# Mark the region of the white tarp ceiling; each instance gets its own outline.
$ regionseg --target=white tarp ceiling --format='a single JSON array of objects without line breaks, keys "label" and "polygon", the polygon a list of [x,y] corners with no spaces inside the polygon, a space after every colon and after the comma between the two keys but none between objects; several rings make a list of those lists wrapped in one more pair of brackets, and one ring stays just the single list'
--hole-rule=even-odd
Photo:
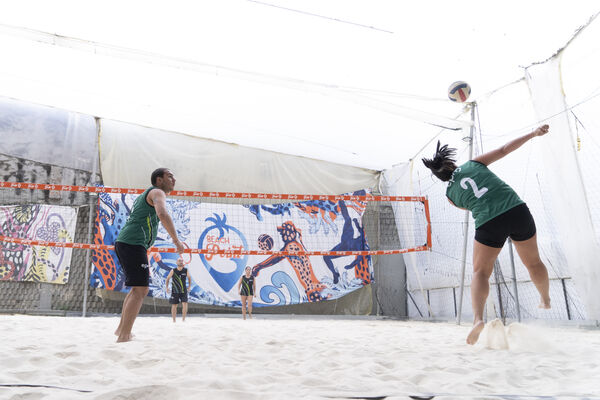
[{"label": "white tarp ceiling", "polygon": [[439,125],[455,129],[463,125],[454,121],[463,108],[444,99],[448,85],[455,80],[467,80],[473,87],[472,99],[523,77],[523,66],[549,58],[599,9],[597,1],[507,1],[499,3],[468,1],[401,2],[397,1],[251,0],[159,1],[24,1],[4,3],[0,6],[0,95],[146,126],[344,164],[380,170],[413,157],[440,130]]}]

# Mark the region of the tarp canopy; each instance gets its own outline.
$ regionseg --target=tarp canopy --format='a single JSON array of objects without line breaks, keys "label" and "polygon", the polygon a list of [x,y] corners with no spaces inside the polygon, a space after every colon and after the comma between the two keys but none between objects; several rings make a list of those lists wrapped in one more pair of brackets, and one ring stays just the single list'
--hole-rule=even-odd
[{"label": "tarp canopy", "polygon": [[0,95],[124,122],[352,166],[381,170],[414,157],[441,129],[448,128],[463,136],[469,119],[461,106],[446,99],[446,89],[452,81],[463,80],[472,84],[472,100],[523,77],[523,67],[550,57],[599,9],[596,1],[551,2],[543,1],[507,1],[496,4],[472,1],[434,2],[273,0],[266,2],[250,0],[159,1],[46,1],[25,0],[3,4],[0,11]]}]

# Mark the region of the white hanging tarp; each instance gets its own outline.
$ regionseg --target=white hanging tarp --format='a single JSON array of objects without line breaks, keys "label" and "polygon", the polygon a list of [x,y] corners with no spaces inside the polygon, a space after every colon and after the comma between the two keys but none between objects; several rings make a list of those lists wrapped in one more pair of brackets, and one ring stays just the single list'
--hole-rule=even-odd
[{"label": "white hanging tarp", "polygon": [[532,95],[533,104],[540,120],[546,120],[552,127],[552,133],[544,137],[544,142],[537,145],[543,156],[544,170],[540,175],[545,183],[545,187],[552,195],[545,200],[553,204],[553,210],[560,210],[554,216],[558,234],[571,272],[580,295],[586,307],[588,319],[600,319],[600,304],[598,300],[597,289],[600,284],[600,273],[597,266],[597,262],[600,251],[593,228],[589,205],[586,198],[582,177],[576,156],[576,149],[568,118],[568,114],[564,112],[567,108],[561,86],[560,71],[560,57],[555,57],[544,63],[527,68],[527,79]]},{"label": "white hanging tarp", "polygon": [[149,186],[151,171],[163,166],[172,169],[177,179],[176,190],[285,193],[304,194],[339,194],[375,187],[379,174],[375,171],[273,152],[173,133],[103,119],[100,144],[101,168],[104,184],[108,186],[137,188]]}]

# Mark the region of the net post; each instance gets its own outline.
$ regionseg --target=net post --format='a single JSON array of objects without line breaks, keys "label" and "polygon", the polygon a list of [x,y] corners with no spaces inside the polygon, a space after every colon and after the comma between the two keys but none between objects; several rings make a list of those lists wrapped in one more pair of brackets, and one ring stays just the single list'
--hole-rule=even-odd
[{"label": "net post", "polygon": [[452,287],[453,295],[453,300],[454,306],[455,318],[457,315],[457,311],[456,294],[456,288],[454,287]]},{"label": "net post", "polygon": [[[504,309],[504,305],[502,299],[501,287],[501,283],[504,283],[504,279],[501,270],[500,262],[496,259],[494,263],[493,272],[494,270],[494,276],[496,284],[496,288],[498,299],[498,303],[500,311],[500,316],[504,325],[506,322],[506,310]],[[502,277],[502,282],[500,281]]]},{"label": "net post", "polygon": [[[82,318],[85,318],[87,310],[87,298],[89,275],[91,268],[91,250],[89,247],[86,251],[85,264],[85,270],[83,286]],[[99,140],[101,133],[101,121],[99,117],[94,117],[96,126],[96,131],[97,149],[94,154],[93,170],[90,179],[90,184],[92,184],[97,172],[97,168],[99,147]],[[93,220],[94,206],[94,193],[89,192],[88,213],[88,220],[87,243],[91,243],[92,241]]]},{"label": "net post", "polygon": [[570,309],[568,301],[567,288],[566,290],[565,279],[563,278],[562,277],[561,282],[562,288],[565,301],[566,309],[568,320],[571,320],[571,316]]},{"label": "net post", "polygon": [[426,292],[427,294],[427,301],[428,311],[428,315],[431,319],[432,315],[430,304],[430,291],[428,288]]},{"label": "net post", "polygon": [[[469,211],[465,211],[464,233],[463,250],[462,255],[461,278],[459,299],[459,303],[457,319],[457,324],[460,325],[462,314],[462,307],[464,291],[464,282],[466,263],[468,233],[469,219]],[[475,126],[475,113],[476,103],[472,101],[471,106],[471,119],[472,123],[470,128],[469,143],[469,160],[471,160],[473,155],[473,141]]]},{"label": "net post", "polygon": [[520,304],[519,300],[518,291],[518,287],[517,283],[515,265],[514,260],[513,247],[512,240],[508,237],[509,257],[510,257],[511,269],[513,283],[513,287],[515,295],[515,299],[517,311],[518,322],[521,322]]}]

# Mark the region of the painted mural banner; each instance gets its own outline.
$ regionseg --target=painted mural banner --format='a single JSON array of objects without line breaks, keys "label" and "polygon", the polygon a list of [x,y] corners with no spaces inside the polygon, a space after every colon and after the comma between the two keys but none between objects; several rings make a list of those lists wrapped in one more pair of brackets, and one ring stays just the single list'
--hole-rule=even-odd
[{"label": "painted mural banner", "polygon": [[[14,205],[0,206],[0,234],[4,236],[25,239],[59,242],[72,242],[75,234],[78,209],[73,206],[37,205]],[[0,280],[7,281],[24,281],[63,284],[68,282],[72,253],[73,249],[69,248],[42,246],[31,246],[21,243],[1,242],[0,247]]]},{"label": "painted mural banner", "polygon": [[[307,250],[332,251],[350,250],[369,251],[369,246],[361,221],[367,204],[360,200],[316,200],[255,205],[232,204],[181,200],[168,198],[167,206],[181,240],[190,248],[220,250],[257,250],[290,252]],[[286,305],[335,299],[370,283],[374,277],[370,255],[332,255],[308,256],[282,253],[261,255],[183,254],[192,284],[188,298],[193,303],[236,307],[240,305],[238,283],[246,267],[250,267],[255,278],[257,295],[254,299],[254,306]],[[94,244],[113,245],[130,212],[137,195],[101,193],[99,199]],[[114,250],[101,249],[93,251],[93,270],[89,281],[92,287],[126,292],[125,279]],[[176,265],[178,254],[151,252],[149,256],[149,272],[151,279],[149,296],[168,299],[165,283],[167,275]],[[165,229],[160,224],[155,247],[174,247]],[[359,197],[370,193],[363,190],[353,193]]]}]

